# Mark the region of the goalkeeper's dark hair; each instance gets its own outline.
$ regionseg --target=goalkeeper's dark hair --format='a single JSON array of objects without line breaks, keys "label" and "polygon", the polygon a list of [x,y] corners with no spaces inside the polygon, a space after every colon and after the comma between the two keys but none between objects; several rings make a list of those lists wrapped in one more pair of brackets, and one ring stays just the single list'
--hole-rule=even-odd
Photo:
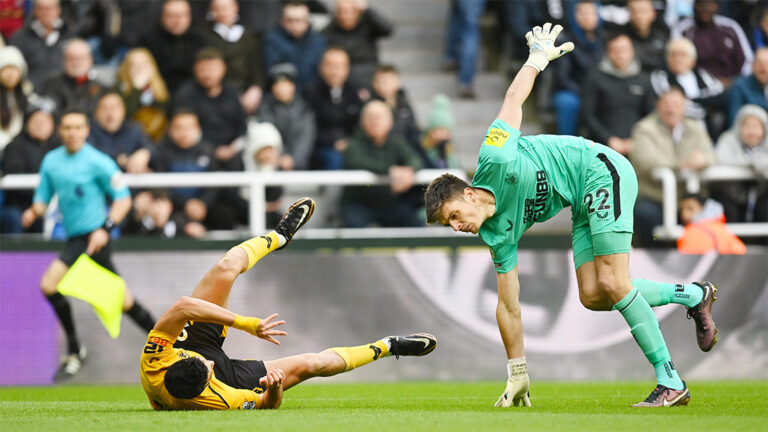
[{"label": "goalkeeper's dark hair", "polygon": [[433,180],[426,190],[424,195],[427,219],[427,224],[431,224],[437,222],[440,216],[440,212],[442,207],[445,202],[455,199],[459,199],[463,194],[464,189],[471,186],[467,182],[451,174],[445,174]]},{"label": "goalkeeper's dark hair", "polygon": [[201,394],[207,385],[208,379],[208,367],[198,358],[191,357],[179,361],[170,366],[167,370],[164,379],[165,387],[172,396],[182,399],[191,399]]}]

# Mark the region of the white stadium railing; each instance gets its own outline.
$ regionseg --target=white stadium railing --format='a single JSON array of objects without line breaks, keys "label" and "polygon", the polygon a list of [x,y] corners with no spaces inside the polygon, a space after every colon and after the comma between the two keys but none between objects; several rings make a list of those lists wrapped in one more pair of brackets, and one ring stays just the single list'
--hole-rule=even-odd
[{"label": "white stadium railing", "polygon": [[[700,191],[702,183],[715,182],[756,180],[754,172],[748,168],[721,166],[715,166],[698,173],[688,170],[684,170],[678,175],[670,168],[655,168],[652,173],[653,177],[662,182],[663,196],[663,224],[655,228],[654,233],[658,238],[667,240],[679,238],[684,228],[677,224],[678,196],[678,183],[683,181],[687,192],[696,193]],[[759,236],[768,236],[768,223],[727,223],[728,228],[735,234],[742,237]]]},{"label": "white stadium railing", "polygon": [[[388,176],[361,170],[343,170],[341,171],[298,171],[265,173],[255,172],[225,172],[126,174],[125,178],[129,187],[134,188],[197,187],[249,187],[249,231],[253,236],[265,231],[265,188],[269,186],[344,186],[367,185],[388,185],[390,181]],[[39,183],[38,174],[16,174],[0,177],[0,189],[34,189]],[[428,184],[434,179],[445,173],[449,173],[467,181],[466,174],[460,170],[447,170],[427,169],[416,172],[415,184]]]}]

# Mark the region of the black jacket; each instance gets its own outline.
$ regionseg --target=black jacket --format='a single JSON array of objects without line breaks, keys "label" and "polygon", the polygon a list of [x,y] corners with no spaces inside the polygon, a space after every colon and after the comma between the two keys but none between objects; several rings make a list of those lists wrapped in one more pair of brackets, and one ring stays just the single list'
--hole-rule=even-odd
[{"label": "black jacket", "polygon": [[627,77],[620,77],[612,73],[606,72],[603,67],[605,60],[599,68],[593,71],[587,79],[582,89],[582,105],[581,110],[584,122],[589,131],[589,136],[592,140],[605,144],[612,135],[621,138],[630,138],[632,126],[654,109],[655,98],[647,74],[641,72]]},{"label": "black jacket", "polygon": [[148,48],[153,55],[157,63],[161,74],[164,79],[169,91],[173,94],[186,81],[193,78],[192,67],[195,61],[195,55],[205,44],[204,38],[197,32],[191,29],[180,36],[172,35],[160,26],[140,38],[139,45]]},{"label": "black jacket", "polygon": [[106,91],[96,80],[88,79],[84,83],[79,83],[62,73],[58,73],[45,81],[42,86],[39,93],[44,97],[51,99],[55,105],[54,112],[57,117],[69,108],[77,108],[85,110],[89,115],[92,115],[96,106],[98,99]]},{"label": "black jacket", "polygon": [[246,115],[235,89],[227,84],[224,84],[221,93],[216,97],[211,98],[195,80],[190,80],[179,88],[173,100],[172,109],[185,108],[194,110],[198,117],[203,133],[203,139],[215,146],[228,145],[237,138],[246,134]]},{"label": "black jacket", "polygon": [[336,141],[351,135],[358,123],[363,103],[358,96],[357,89],[347,82],[343,87],[341,95],[338,99],[332,98],[330,88],[323,80],[318,80],[304,91],[304,96],[310,106],[314,110],[317,128],[317,136],[315,149],[331,149]]},{"label": "black jacket", "polygon": [[[24,130],[6,146],[3,152],[2,163],[2,170],[3,174],[29,174],[38,173],[43,158],[47,152],[57,147],[60,143],[56,132],[46,141],[39,141],[34,139]],[[16,207],[25,209],[31,205],[34,192],[33,190],[18,190],[20,191],[6,190],[5,205],[11,207]]]}]

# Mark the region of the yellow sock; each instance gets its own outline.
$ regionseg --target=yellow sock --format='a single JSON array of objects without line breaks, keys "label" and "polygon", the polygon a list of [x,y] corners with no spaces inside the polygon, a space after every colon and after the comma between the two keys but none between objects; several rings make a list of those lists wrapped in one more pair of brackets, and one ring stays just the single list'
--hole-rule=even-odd
[{"label": "yellow sock", "polygon": [[344,372],[345,372],[372,362],[380,358],[390,356],[388,344],[381,340],[379,340],[369,344],[351,347],[336,347],[330,349],[342,357],[346,365]]},{"label": "yellow sock", "polygon": [[269,253],[278,248],[279,244],[279,239],[278,235],[274,230],[268,234],[252,238],[236,246],[242,249],[247,253],[249,261],[247,269],[245,271],[250,270],[258,261]]}]

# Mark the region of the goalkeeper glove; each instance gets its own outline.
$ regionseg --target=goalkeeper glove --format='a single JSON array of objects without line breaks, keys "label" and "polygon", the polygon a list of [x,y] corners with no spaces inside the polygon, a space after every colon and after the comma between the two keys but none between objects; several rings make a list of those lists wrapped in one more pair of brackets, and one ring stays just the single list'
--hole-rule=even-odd
[{"label": "goalkeeper glove", "polygon": [[260,324],[261,320],[255,317],[247,317],[235,314],[235,318],[232,327],[240,330],[245,331],[255,336],[259,336],[257,330]]},{"label": "goalkeeper glove", "polygon": [[562,30],[563,26],[555,25],[553,29],[551,23],[547,23],[542,27],[537,26],[526,34],[526,38],[529,48],[529,56],[525,64],[534,68],[541,72],[544,70],[550,61],[558,58],[574,49],[574,44],[571,42],[567,42],[559,46],[554,45],[556,39]]},{"label": "goalkeeper glove", "polygon": [[507,367],[508,375],[508,379],[504,393],[499,398],[494,406],[497,407],[523,406],[530,407],[531,403],[529,399],[529,378],[527,372],[527,366],[525,357],[509,359]]}]

